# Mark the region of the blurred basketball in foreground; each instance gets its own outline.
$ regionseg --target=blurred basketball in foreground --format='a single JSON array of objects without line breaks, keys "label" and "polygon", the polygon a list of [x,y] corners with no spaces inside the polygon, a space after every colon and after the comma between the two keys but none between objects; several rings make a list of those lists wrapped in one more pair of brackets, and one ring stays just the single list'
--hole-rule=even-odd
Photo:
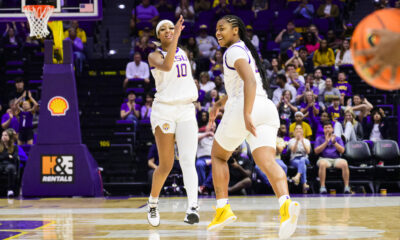
[{"label": "blurred basketball in foreground", "polygon": [[376,88],[384,90],[395,90],[400,89],[400,9],[385,9],[376,11],[364,18],[357,26],[352,37],[351,46],[351,50],[355,68],[357,72],[367,83]]}]

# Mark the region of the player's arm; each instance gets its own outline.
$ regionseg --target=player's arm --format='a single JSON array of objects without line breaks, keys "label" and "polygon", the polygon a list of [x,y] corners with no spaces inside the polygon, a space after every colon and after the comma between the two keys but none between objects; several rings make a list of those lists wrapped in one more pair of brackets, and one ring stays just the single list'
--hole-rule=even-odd
[{"label": "player's arm", "polygon": [[256,129],[251,120],[251,115],[256,95],[256,85],[257,87],[255,76],[251,67],[247,59],[240,58],[235,61],[234,66],[242,80],[244,81],[244,114],[246,129],[250,132],[256,137]]},{"label": "player's arm", "polygon": [[154,67],[162,71],[164,71],[168,72],[172,69],[174,61],[175,53],[177,48],[178,42],[181,32],[184,28],[183,23],[184,21],[182,15],[176,24],[174,30],[174,34],[172,42],[169,47],[166,54],[165,59],[162,56],[159,52],[154,52],[150,54],[149,55],[148,60],[151,67]]},{"label": "player's arm", "polygon": [[242,80],[244,81],[244,114],[251,114],[256,94],[256,82],[252,69],[250,65],[246,59],[241,58],[235,61],[234,66]]}]

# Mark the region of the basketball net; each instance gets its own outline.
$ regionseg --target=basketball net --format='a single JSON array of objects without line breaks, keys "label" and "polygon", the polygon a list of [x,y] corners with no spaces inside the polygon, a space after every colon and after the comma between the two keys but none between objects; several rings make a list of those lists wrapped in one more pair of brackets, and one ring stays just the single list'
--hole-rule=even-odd
[{"label": "basketball net", "polygon": [[23,11],[25,14],[28,20],[30,27],[30,36],[33,37],[40,38],[38,39],[44,38],[50,33],[48,30],[47,25],[48,21],[54,10],[54,6],[48,5],[28,5],[23,7]]}]

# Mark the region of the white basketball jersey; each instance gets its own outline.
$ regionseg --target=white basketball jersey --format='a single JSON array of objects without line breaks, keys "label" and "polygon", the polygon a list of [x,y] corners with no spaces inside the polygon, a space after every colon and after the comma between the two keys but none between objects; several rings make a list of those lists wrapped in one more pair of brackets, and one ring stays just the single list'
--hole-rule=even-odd
[{"label": "white basketball jersey", "polygon": [[[188,103],[196,101],[198,97],[198,91],[193,78],[192,74],[191,65],[185,52],[181,49],[177,48],[172,69],[168,72],[162,71],[156,68],[151,67],[151,71],[155,81],[157,93],[155,95],[155,101],[170,104],[175,104]],[[168,53],[159,48],[160,49],[156,49],[163,55],[164,59]]]},{"label": "white basketball jersey", "polygon": [[267,95],[263,87],[262,79],[256,65],[255,61],[250,52],[243,41],[238,41],[238,42],[230,46],[225,52],[223,57],[224,61],[224,77],[225,87],[227,94],[229,98],[242,97],[244,96],[244,82],[234,67],[235,61],[239,59],[244,59],[248,61],[254,73],[257,85],[256,90],[256,95],[265,96]]}]

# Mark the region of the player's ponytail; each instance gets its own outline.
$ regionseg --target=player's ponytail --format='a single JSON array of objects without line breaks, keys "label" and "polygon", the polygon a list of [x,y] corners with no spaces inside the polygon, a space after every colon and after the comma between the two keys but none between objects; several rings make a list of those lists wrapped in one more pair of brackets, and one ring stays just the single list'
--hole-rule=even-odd
[{"label": "player's ponytail", "polygon": [[254,59],[260,75],[262,79],[263,86],[267,93],[268,93],[269,89],[269,83],[266,77],[266,71],[261,62],[261,60],[256,49],[249,39],[248,38],[246,34],[246,30],[244,22],[238,17],[234,15],[227,15],[221,18],[224,19],[229,22],[232,26],[233,27],[238,27],[239,31],[239,36],[251,53]]}]

